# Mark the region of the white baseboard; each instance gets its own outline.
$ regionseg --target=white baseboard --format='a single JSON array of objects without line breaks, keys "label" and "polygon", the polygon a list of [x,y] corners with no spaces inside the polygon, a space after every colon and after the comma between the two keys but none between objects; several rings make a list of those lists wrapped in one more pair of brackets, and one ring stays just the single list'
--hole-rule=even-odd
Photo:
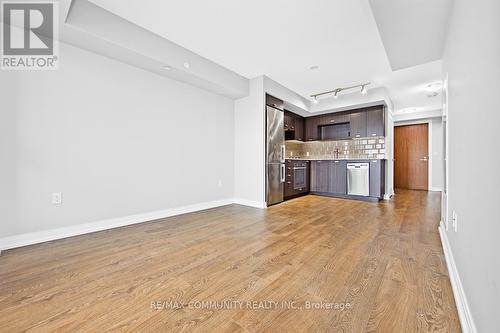
[{"label": "white baseboard", "polygon": [[20,247],[84,234],[130,225],[183,214],[232,204],[236,201],[233,199],[225,199],[216,201],[201,203],[163,210],[109,219],[66,227],[41,231],[37,232],[23,234],[0,238],[0,251]]},{"label": "white baseboard", "polygon": [[466,296],[452,253],[443,222],[441,222],[439,228],[440,237],[446,261],[450,279],[457,308],[462,330],[465,333],[476,333],[477,331]]},{"label": "white baseboard", "polygon": [[442,190],[442,188],[440,187],[431,187],[430,186],[429,191],[441,192]]},{"label": "white baseboard", "polygon": [[254,201],[245,199],[237,198],[235,198],[233,202],[236,204],[252,207],[259,208],[266,208],[267,206],[265,202]]}]

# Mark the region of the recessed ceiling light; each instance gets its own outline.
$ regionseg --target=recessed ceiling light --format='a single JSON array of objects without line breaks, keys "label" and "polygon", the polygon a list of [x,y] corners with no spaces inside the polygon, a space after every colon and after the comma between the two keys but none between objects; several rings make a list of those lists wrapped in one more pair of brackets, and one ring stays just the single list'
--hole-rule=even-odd
[{"label": "recessed ceiling light", "polygon": [[318,65],[314,65],[309,68],[311,70],[315,70],[319,69],[319,66]]},{"label": "recessed ceiling light", "polygon": [[441,90],[442,88],[442,82],[433,82],[435,83],[428,84],[425,88],[426,91],[431,92],[437,92]]},{"label": "recessed ceiling light", "polygon": [[190,64],[188,62],[184,62],[183,66],[188,69],[189,67],[190,69]]},{"label": "recessed ceiling light", "polygon": [[171,70],[171,66],[167,65],[165,65],[161,67],[165,70],[169,70],[167,71]]},{"label": "recessed ceiling light", "polygon": [[399,112],[402,113],[412,113],[417,111],[418,109],[414,107],[410,107],[408,108],[400,109]]},{"label": "recessed ceiling light", "polygon": [[312,101],[315,105],[316,104],[319,102],[317,97],[315,96],[314,96]]}]

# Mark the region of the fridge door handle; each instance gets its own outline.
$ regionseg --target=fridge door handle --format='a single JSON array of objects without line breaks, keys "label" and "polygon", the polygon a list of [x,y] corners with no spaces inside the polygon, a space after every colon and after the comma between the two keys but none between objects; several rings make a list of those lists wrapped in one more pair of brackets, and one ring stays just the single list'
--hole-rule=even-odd
[{"label": "fridge door handle", "polygon": [[283,184],[285,181],[285,165],[283,164],[281,164],[280,169],[280,179]]},{"label": "fridge door handle", "polygon": [[285,162],[285,145],[281,145],[281,153],[280,160],[281,162]]}]

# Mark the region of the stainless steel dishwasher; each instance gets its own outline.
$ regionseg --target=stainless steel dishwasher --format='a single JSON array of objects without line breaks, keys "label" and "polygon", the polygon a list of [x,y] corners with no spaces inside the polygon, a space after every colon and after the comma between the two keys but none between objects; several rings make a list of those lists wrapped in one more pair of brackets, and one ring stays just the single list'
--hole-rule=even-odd
[{"label": "stainless steel dishwasher", "polygon": [[347,175],[348,195],[369,196],[369,163],[347,163]]}]

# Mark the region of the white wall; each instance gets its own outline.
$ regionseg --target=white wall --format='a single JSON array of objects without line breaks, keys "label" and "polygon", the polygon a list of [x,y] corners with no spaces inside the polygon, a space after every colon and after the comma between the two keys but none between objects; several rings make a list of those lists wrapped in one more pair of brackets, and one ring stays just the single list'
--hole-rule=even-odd
[{"label": "white wall", "polygon": [[479,332],[496,332],[500,326],[499,302],[500,298],[500,243],[498,239],[500,234],[500,178],[499,174],[500,158],[496,144],[500,127],[500,95],[498,91],[500,84],[500,2],[496,0],[481,0],[477,1],[455,0],[450,22],[444,57],[444,66],[448,76],[448,94],[449,196],[448,217],[455,210],[458,218],[458,233],[451,228],[446,233],[474,320]]},{"label": "white wall", "polygon": [[259,207],[265,207],[265,172],[264,170],[265,158],[264,154],[265,128],[264,110],[265,106],[265,97],[263,85],[263,76],[250,80],[250,85],[249,96],[235,101],[235,114],[234,118],[235,126],[235,158],[234,162],[235,168],[235,197],[238,202]]},{"label": "white wall", "polygon": [[15,109],[15,100],[9,97],[14,94],[14,76],[9,72],[0,73],[0,100],[1,104],[0,111],[0,236],[6,233],[8,228],[15,223],[16,203],[16,137],[15,132],[16,126],[16,113],[11,111]]},{"label": "white wall", "polygon": [[[8,161],[8,177],[16,180],[17,219],[13,219],[2,210],[0,237],[69,226],[106,219],[200,203],[233,198],[234,183],[234,103],[230,99],[70,46],[61,43],[60,58],[60,69],[56,71],[8,72],[10,93],[2,95],[2,127],[15,129],[15,136],[8,140],[18,155]],[[51,205],[51,193],[63,191],[63,204],[58,206]]]},{"label": "white wall", "polygon": [[386,175],[385,184],[385,191],[384,198],[389,199],[394,193],[394,130],[393,111],[393,107],[391,102],[390,105],[387,105],[385,113],[385,117],[386,149],[386,164],[385,177]]},{"label": "white wall", "polygon": [[432,163],[432,171],[431,190],[442,190],[443,188],[444,165],[443,146],[443,124],[441,118],[432,118],[432,149],[430,152],[430,156]]}]

